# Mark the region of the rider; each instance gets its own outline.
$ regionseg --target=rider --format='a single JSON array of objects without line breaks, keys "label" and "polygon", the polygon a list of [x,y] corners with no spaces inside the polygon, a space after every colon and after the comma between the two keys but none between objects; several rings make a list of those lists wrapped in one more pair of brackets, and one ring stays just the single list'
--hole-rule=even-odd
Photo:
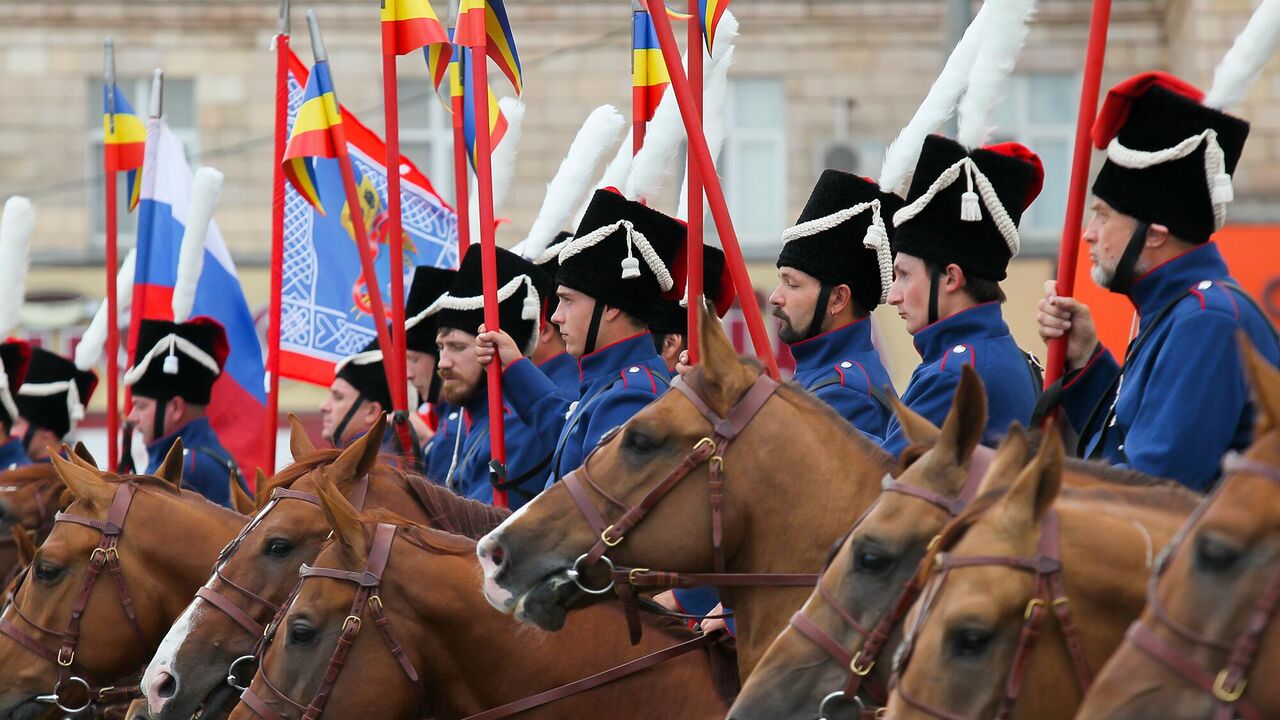
[{"label": "rider", "polygon": [[31,347],[25,340],[9,339],[0,344],[0,434],[0,471],[31,464],[31,460],[26,453],[22,439],[10,436],[21,413],[15,402],[14,393],[19,392],[27,374],[31,356]]},{"label": "rider", "polygon": [[685,237],[685,227],[678,221],[608,188],[596,191],[574,237],[560,251],[557,276],[559,304],[551,320],[556,323],[569,353],[578,359],[581,377],[580,391],[571,397],[560,394],[553,383],[532,363],[524,360],[516,343],[504,332],[480,332],[475,351],[485,366],[498,354],[504,367],[504,395],[521,418],[541,436],[559,438],[547,480],[547,488],[578,466],[605,433],[623,423],[667,389],[669,382],[665,364],[655,352],[648,327],[656,300],[675,286],[669,267]]},{"label": "rider", "polygon": [[140,325],[133,363],[124,376],[124,384],[132,389],[133,405],[127,418],[142,435],[148,454],[147,475],[156,472],[176,440],[182,439],[184,451],[183,484],[218,504],[231,508],[228,478],[240,476],[240,471],[210,425],[207,412],[213,386],[222,373],[228,353],[228,343],[223,326],[209,317],[197,317],[181,323],[159,320],[143,320]]},{"label": "rider", "polygon": [[1219,459],[1229,450],[1241,450],[1251,442],[1253,414],[1236,336],[1242,329],[1262,355],[1275,365],[1280,358],[1276,335],[1263,312],[1236,284],[1212,236],[1225,222],[1225,206],[1232,200],[1231,181],[1249,129],[1248,123],[1205,102],[1205,95],[1184,81],[1163,73],[1142,73],[1110,90],[1094,130],[1094,142],[1108,154],[1094,184],[1093,216],[1083,237],[1090,246],[1093,279],[1099,286],[1129,298],[1140,318],[1137,337],[1129,346],[1122,366],[1099,342],[1088,305],[1056,294],[1052,283],[1047,283],[1038,318],[1042,338],[1067,337],[1067,374],[1062,385],[1062,404],[1080,439],[1080,454],[1178,481],[1201,492],[1210,488],[1219,476]]},{"label": "rider", "polygon": [[34,461],[48,462],[51,456],[59,452],[61,444],[83,418],[85,409],[98,383],[97,376],[90,370],[81,370],[70,360],[42,348],[33,348],[30,365],[25,381],[18,391],[15,401],[21,417],[13,430],[19,435],[28,455]]},{"label": "rider", "polygon": [[[686,352],[688,345],[688,315],[687,302],[663,298],[658,301],[650,326],[655,348],[671,372],[675,372],[682,359],[687,359]],[[732,305],[735,298],[734,288],[725,261],[723,250],[711,245],[703,245],[703,296],[714,309],[718,317],[723,318]],[[686,284],[677,277],[676,287],[681,287]],[[683,247],[678,257],[684,258]],[[677,261],[677,266],[684,263]]]},{"label": "rider", "polygon": [[[446,468],[445,474],[431,478],[464,496],[491,504],[496,480],[508,491],[508,506],[516,510],[540,492],[554,446],[551,436],[538,437],[504,404],[503,424],[506,453],[506,480],[491,476],[491,444],[487,377],[477,358],[475,330],[484,323],[484,299],[480,245],[470,246],[448,290],[425,312],[438,326],[439,374],[443,382],[440,396],[456,410],[448,420],[451,442],[433,444],[427,465]],[[496,249],[500,327],[532,356],[538,340],[542,306],[538,285],[549,285],[535,265],[506,249]]]},{"label": "rider", "polygon": [[543,271],[535,279],[542,306],[542,319],[539,326],[537,345],[534,352],[529,358],[558,389],[564,396],[577,396],[581,376],[577,360],[569,353],[557,326],[551,320],[557,304],[555,277],[559,267],[558,255],[565,243],[572,239],[573,232],[560,232],[541,255],[529,260]]},{"label": "rider", "polygon": [[[458,411],[439,400],[440,380],[437,373],[439,351],[436,343],[437,327],[434,318],[426,315],[426,309],[448,290],[456,271],[430,266],[421,266],[416,268],[405,303],[405,337],[407,380],[417,391],[420,404],[419,412],[409,414],[419,435],[427,439],[423,449],[424,458],[431,458],[431,447],[437,443],[449,444],[453,438],[445,437],[449,420],[456,422]],[[447,467],[433,467],[427,463],[424,473],[429,477],[443,477]]]},{"label": "rider", "polygon": [[828,404],[862,433],[876,440],[883,438],[892,413],[883,393],[893,393],[890,378],[872,342],[871,311],[885,299],[893,275],[888,244],[893,226],[888,220],[903,203],[900,197],[880,189],[875,182],[830,168],[822,173],[795,226],[783,232],[783,248],[777,260],[779,283],[768,299],[779,324],[779,339],[788,344],[797,364],[793,380]]},{"label": "rider", "polygon": [[[328,395],[320,408],[322,416],[322,438],[336,448],[343,449],[368,432],[379,418],[391,410],[393,405],[386,377],[379,341],[375,338],[360,351],[339,361],[335,368],[335,378],[330,386]],[[389,429],[383,436],[381,451],[387,454],[398,455],[396,433]]]}]

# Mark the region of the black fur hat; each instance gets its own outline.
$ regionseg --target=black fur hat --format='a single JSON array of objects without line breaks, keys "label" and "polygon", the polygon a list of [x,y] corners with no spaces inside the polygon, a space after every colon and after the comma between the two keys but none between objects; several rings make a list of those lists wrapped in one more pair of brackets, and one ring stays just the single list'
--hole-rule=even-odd
[{"label": "black fur hat", "polygon": [[405,339],[406,349],[438,356],[438,349],[436,344],[437,328],[434,318],[423,313],[442,295],[447,291],[457,271],[431,266],[418,266],[415,271],[405,304]]},{"label": "black fur hat", "polygon": [[[550,284],[542,270],[528,260],[503,248],[496,248],[500,327],[529,355],[536,341],[543,306],[540,288]],[[442,295],[432,307],[437,328],[451,328],[474,334],[484,321],[484,300],[481,255],[481,248],[478,243],[469,247],[446,294]]]},{"label": "black fur hat", "polygon": [[157,399],[180,397],[194,405],[208,405],[213,386],[225,366],[229,348],[224,328],[216,321],[207,317],[197,317],[182,323],[157,320],[144,320],[140,323],[132,367],[125,373],[124,384],[131,387],[134,395]]}]

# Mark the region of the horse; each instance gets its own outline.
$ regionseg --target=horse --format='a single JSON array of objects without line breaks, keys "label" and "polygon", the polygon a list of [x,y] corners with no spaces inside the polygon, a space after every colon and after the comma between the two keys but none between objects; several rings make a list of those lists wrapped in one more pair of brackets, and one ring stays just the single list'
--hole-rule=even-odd
[{"label": "horse", "polygon": [[252,674],[251,654],[266,625],[296,583],[300,565],[312,562],[330,531],[319,508],[315,487],[318,477],[325,477],[363,508],[393,508],[407,519],[476,538],[494,528],[510,512],[470,500],[376,460],[386,425],[381,421],[344,451],[315,449],[296,418],[291,418],[291,449],[295,462],[275,475],[270,488],[260,479],[262,506],[248,525],[220,554],[215,570],[167,634],[145,672],[142,684],[153,719],[189,718],[203,704],[205,718],[216,717],[212,707],[229,699],[233,689],[226,681],[229,676],[240,676],[245,683]]},{"label": "horse", "polygon": [[3,586],[8,586],[25,565],[19,561],[18,541],[13,535],[14,530],[22,532],[36,545],[42,543],[52,527],[54,515],[58,509],[58,496],[64,487],[51,463],[36,463],[0,473],[0,576]]},{"label": "horse", "polygon": [[[543,634],[477,602],[475,591],[481,580],[473,540],[405,521],[379,509],[362,515],[323,477],[318,484],[321,508],[335,538],[303,572],[295,597],[269,629],[268,647],[256,676],[231,716],[232,720],[296,718],[306,709],[309,717],[495,720],[514,715],[531,720],[597,718],[604,712],[621,720],[670,717],[704,720],[723,718],[735,686],[716,688],[716,651],[711,642],[664,618],[636,649],[629,647],[619,631],[624,621],[616,607],[598,606],[581,612],[560,634]],[[673,648],[684,651],[665,661],[586,689],[539,705],[506,705],[614,668],[621,662]],[[733,662],[725,656],[722,663],[732,677]]]},{"label": "horse", "polygon": [[1224,479],[1164,555],[1150,586],[1147,606],[1122,645],[1103,668],[1077,717],[1128,720],[1159,718],[1170,720],[1241,717],[1247,720],[1280,717],[1280,688],[1272,680],[1280,666],[1280,626],[1275,620],[1280,583],[1280,373],[1246,343],[1243,355],[1258,409],[1253,443],[1243,456],[1229,456],[1224,462]]},{"label": "horse", "polygon": [[[1062,490],[1065,457],[1060,434],[1048,431],[1034,457],[1016,476],[988,474],[974,503],[946,527],[923,561],[921,596],[907,616],[905,636],[895,658],[895,675],[886,710],[889,718],[1035,718],[1043,720],[1072,717],[1098,668],[1120,643],[1125,629],[1143,608],[1143,584],[1152,567],[1155,551],[1165,546],[1201,498],[1176,484],[1117,469],[1107,471],[1111,483]],[[1025,455],[1025,445],[1009,438],[997,452],[992,468],[1017,468],[1022,464],[1000,454]]]},{"label": "horse", "polygon": [[183,456],[180,442],[175,444],[155,476],[120,475],[100,471],[78,456],[53,458],[52,465],[74,500],[59,516],[0,619],[0,717],[29,718],[39,716],[53,704],[68,713],[129,698],[129,687],[112,688],[112,682],[134,676],[154,651],[155,645],[201,583],[220,548],[242,527],[244,518],[179,487]]},{"label": "horse", "polygon": [[[485,572],[484,595],[495,608],[552,631],[563,626],[568,608],[603,601],[602,588],[628,592],[633,581],[653,578],[663,584],[671,574],[641,572],[648,567],[681,574],[717,571],[683,584],[720,585],[724,602],[736,615],[740,675],[746,680],[761,655],[811,589],[830,546],[879,494],[881,479],[896,466],[894,459],[821,402],[794,384],[779,385],[762,373],[758,364],[738,357],[718,323],[704,312],[701,323],[704,346],[702,364],[601,442],[581,467],[522,508],[478,544],[478,554]],[[636,567],[615,579],[606,571],[612,562]],[[803,542],[796,542],[796,528],[803,528]],[[747,573],[729,580],[724,573]]]}]

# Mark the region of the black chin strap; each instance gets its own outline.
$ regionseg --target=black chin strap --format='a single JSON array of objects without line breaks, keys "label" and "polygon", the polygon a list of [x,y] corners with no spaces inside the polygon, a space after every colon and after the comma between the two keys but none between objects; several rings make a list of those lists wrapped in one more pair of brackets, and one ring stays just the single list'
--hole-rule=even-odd
[{"label": "black chin strap", "polygon": [[604,303],[599,300],[595,300],[594,306],[583,351],[584,356],[595,351],[599,329],[605,307]]},{"label": "black chin strap", "polygon": [[165,436],[165,421],[164,417],[167,410],[167,405],[174,397],[156,398],[156,410],[153,416],[153,442],[162,438]]},{"label": "black chin strap", "polygon": [[832,290],[832,286],[825,283],[821,283],[812,318],[805,336],[806,341],[822,333],[822,325]]},{"label": "black chin strap", "polygon": [[1148,222],[1139,222],[1134,231],[1123,254],[1118,262],[1110,285],[1109,290],[1119,294],[1128,295],[1138,278],[1135,269],[1142,250],[1145,245],[1145,239],[1150,226]]},{"label": "black chin strap", "polygon": [[939,313],[938,306],[940,281],[942,272],[935,267],[930,274],[930,287],[928,305],[928,319],[927,324],[931,325],[939,321]]},{"label": "black chin strap", "polygon": [[333,435],[332,442],[335,448],[342,449],[342,438],[348,425],[355,415],[358,410],[365,400],[363,393],[358,393],[350,408],[335,427]]}]

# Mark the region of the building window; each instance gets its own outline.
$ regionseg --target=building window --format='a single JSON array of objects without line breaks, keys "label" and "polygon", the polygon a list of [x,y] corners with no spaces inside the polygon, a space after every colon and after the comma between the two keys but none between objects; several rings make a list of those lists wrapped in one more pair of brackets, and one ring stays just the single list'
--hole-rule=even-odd
[{"label": "building window", "polygon": [[1075,125],[1081,78],[1076,73],[1029,73],[1011,76],[1005,100],[997,106],[993,120],[996,127],[991,142],[1016,141],[1027,146],[1041,158],[1045,171],[1044,189],[1021,220],[1020,233],[1023,240],[1022,253],[1030,255],[1055,254],[1060,240],[1066,208],[1075,133]]},{"label": "building window", "polygon": [[720,169],[728,204],[740,242],[753,256],[775,253],[780,244],[780,235],[787,225],[786,213],[787,141],[785,126],[786,96],[782,78],[746,77],[730,79],[725,108],[726,141],[720,162]]},{"label": "building window", "polygon": [[[198,154],[198,135],[194,79],[165,79],[162,111],[170,128],[183,144],[189,161],[194,165]],[[100,177],[102,173],[104,135],[102,109],[102,83],[99,78],[88,81],[88,143],[87,164],[89,177]],[[131,247],[135,243],[137,223],[136,212],[128,213],[128,196],[127,173],[117,173],[117,236],[119,245],[123,248]],[[118,88],[145,124],[149,110],[152,79],[148,77],[126,77],[118,80]],[[90,240],[92,248],[103,248],[105,243],[105,191],[102,182],[92,182],[90,196]]]},{"label": "building window", "polygon": [[[452,116],[441,100],[430,90],[425,71],[401,74],[399,84],[399,116],[401,155],[411,160],[431,182],[438,195],[451,205],[455,205]],[[377,134],[383,135],[381,127]]]}]

